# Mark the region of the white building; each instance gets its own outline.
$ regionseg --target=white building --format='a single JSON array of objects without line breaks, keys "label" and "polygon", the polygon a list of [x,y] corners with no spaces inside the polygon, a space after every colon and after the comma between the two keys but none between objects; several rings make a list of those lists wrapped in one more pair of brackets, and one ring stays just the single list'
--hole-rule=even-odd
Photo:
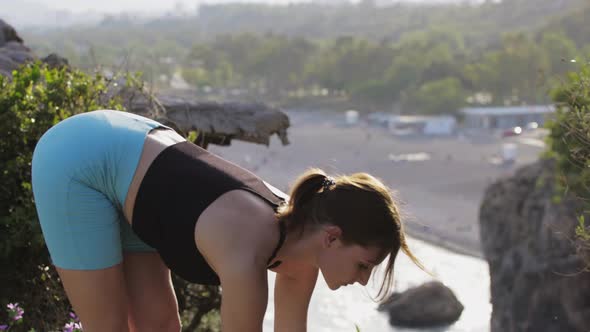
[{"label": "white building", "polygon": [[402,135],[407,134],[432,135],[452,135],[455,131],[457,123],[455,117],[445,115],[443,116],[392,116],[389,118],[388,125],[389,130],[394,134]]},{"label": "white building", "polygon": [[505,129],[519,126],[524,128],[527,124],[535,122],[541,127],[546,121],[555,111],[554,105],[532,105],[530,106],[496,107],[488,107],[466,108],[459,110],[464,116],[464,127],[469,128],[498,129]]}]

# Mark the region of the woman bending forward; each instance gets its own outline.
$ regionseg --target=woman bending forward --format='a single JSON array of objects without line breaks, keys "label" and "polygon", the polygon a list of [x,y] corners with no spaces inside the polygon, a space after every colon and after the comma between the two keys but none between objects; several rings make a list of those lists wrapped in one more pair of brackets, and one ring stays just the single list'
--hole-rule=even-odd
[{"label": "woman bending forward", "polygon": [[171,129],[153,120],[125,112],[102,110],[75,115],[57,124],[44,134],[35,149],[32,166],[32,182],[37,211],[46,243],[71,304],[80,318],[86,332],[123,331],[177,331],[181,329],[176,298],[171,281],[170,270],[190,282],[222,286],[221,322],[223,332],[261,332],[268,296],[267,269],[277,273],[275,288],[275,331],[306,331],[307,309],[320,270],[331,290],[354,283],[366,284],[375,266],[389,256],[380,294],[386,294],[390,287],[395,257],[400,249],[419,264],[407,247],[398,210],[387,188],[377,179],[363,172],[332,179],[319,169],[312,169],[299,176],[288,197],[250,172],[209,152],[186,140]]}]

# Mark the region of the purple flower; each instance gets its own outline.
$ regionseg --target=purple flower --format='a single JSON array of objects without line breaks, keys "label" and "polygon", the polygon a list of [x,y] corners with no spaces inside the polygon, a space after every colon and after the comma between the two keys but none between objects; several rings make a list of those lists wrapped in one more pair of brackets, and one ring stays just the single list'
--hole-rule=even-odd
[{"label": "purple flower", "polygon": [[14,313],[13,321],[17,321],[23,318],[24,310],[20,308],[17,308]]},{"label": "purple flower", "polygon": [[8,325],[0,325],[0,331],[4,331],[8,329]]},{"label": "purple flower", "polygon": [[23,318],[24,310],[18,306],[18,303],[9,303],[7,306],[8,310],[9,308],[10,314],[11,316],[14,321],[17,321]]},{"label": "purple flower", "polygon": [[82,327],[81,323],[72,322],[68,322],[70,323],[65,324],[63,332],[73,332],[82,331]]},{"label": "purple flower", "polygon": [[75,322],[79,322],[79,317],[77,317],[77,316],[74,312],[70,312],[69,315],[73,320]]},{"label": "purple flower", "polygon": [[66,324],[65,323],[64,330],[63,332],[73,332],[74,326],[74,324],[75,323],[71,322]]}]

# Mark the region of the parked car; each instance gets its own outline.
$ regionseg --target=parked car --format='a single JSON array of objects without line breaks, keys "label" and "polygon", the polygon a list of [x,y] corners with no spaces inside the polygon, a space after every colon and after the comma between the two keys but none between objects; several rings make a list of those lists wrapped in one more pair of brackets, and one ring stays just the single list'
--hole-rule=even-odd
[{"label": "parked car", "polygon": [[510,128],[503,131],[502,133],[502,137],[506,137],[517,136],[521,134],[522,134],[522,127],[518,126],[516,126],[511,128]]}]

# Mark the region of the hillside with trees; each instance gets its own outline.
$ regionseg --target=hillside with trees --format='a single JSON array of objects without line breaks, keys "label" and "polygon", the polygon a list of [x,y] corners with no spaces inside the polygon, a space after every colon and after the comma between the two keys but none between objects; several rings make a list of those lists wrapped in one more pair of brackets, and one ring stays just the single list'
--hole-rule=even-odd
[{"label": "hillside with trees", "polygon": [[549,103],[548,93],[556,78],[573,68],[572,62],[590,55],[590,36],[583,20],[590,14],[590,6],[580,0],[506,0],[501,2],[489,1],[482,4],[447,4],[427,5],[405,4],[377,5],[369,0],[356,4],[324,5],[314,3],[279,6],[254,4],[203,5],[197,15],[165,16],[157,19],[139,20],[126,15],[106,17],[101,24],[40,32],[29,30],[21,34],[38,54],[53,52],[61,53],[76,66],[88,70],[101,66],[112,70],[125,69],[142,72],[155,88],[168,89],[174,77],[181,78],[205,98],[262,99],[287,106],[332,103],[411,114],[453,113],[462,106],[495,104],[500,105]]}]

